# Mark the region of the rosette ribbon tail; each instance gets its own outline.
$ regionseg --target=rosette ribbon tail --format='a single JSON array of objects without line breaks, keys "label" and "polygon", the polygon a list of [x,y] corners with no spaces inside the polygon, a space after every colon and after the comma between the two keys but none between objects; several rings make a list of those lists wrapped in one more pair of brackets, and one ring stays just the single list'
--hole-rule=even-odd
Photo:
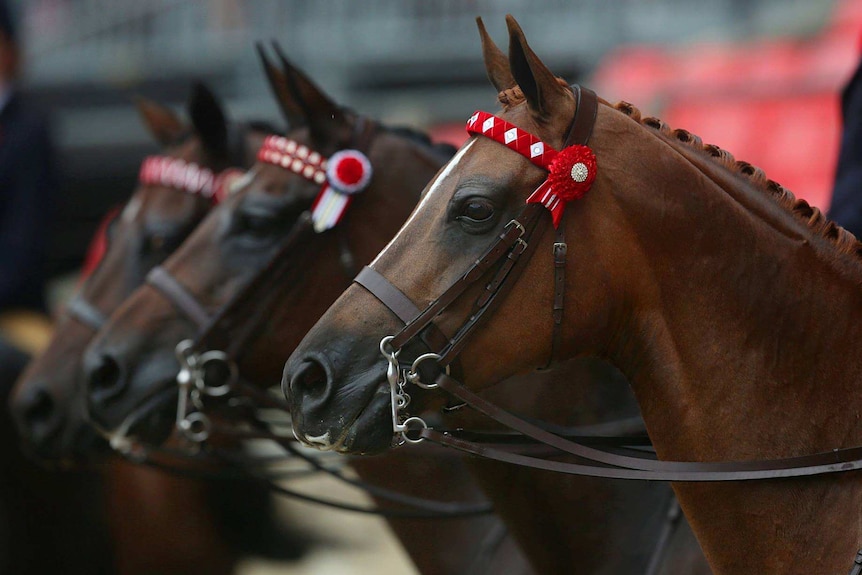
[{"label": "rosette ribbon tail", "polygon": [[329,185],[325,185],[316,198],[312,206],[312,219],[315,232],[320,233],[336,226],[342,219],[350,204],[352,199],[352,195],[341,193]]},{"label": "rosette ribbon tail", "polygon": [[554,193],[551,182],[546,180],[527,198],[526,203],[537,203],[541,204],[551,212],[554,229],[557,229],[562,219],[563,213],[567,202]]},{"label": "rosette ribbon tail", "polygon": [[588,192],[596,177],[597,168],[595,155],[589,147],[582,145],[572,145],[559,152],[551,162],[547,179],[527,198],[527,203],[540,203],[550,211],[552,215],[554,228],[558,228],[567,202],[582,198]]}]

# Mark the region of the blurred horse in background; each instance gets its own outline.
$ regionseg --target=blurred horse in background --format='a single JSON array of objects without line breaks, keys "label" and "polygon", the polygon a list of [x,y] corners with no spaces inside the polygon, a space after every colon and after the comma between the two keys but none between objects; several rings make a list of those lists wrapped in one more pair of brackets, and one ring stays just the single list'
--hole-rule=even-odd
[{"label": "blurred horse in background", "polygon": [[[87,275],[60,318],[46,350],[31,363],[18,382],[11,398],[11,409],[26,449],[39,457],[67,467],[91,458],[106,445],[86,420],[80,378],[81,357],[89,342],[113,310],[144,279],[146,272],[173,251],[219,200],[226,181],[217,177],[231,168],[247,168],[264,137],[275,130],[259,121],[247,124],[228,122],[220,104],[206,86],[196,84],[187,104],[192,124],[186,124],[168,108],[142,98],[136,103],[144,123],[164,151],[162,156],[149,157],[142,166],[140,183],[121,212],[100,228],[98,255],[89,257]],[[19,488],[41,499],[46,493],[69,492],[64,501],[89,501],[87,526],[100,526],[100,537],[88,536],[112,552],[117,573],[231,573],[238,558],[250,554],[289,558],[302,554],[302,540],[282,537],[273,520],[269,494],[244,482],[208,481],[180,478],[113,458],[98,474],[79,470],[49,473],[21,460],[20,468],[33,470]],[[40,515],[31,512],[42,506],[29,500],[19,505],[44,527],[58,524],[52,518],[53,508]],[[90,569],[96,557],[104,557],[106,571],[111,562],[109,552],[85,552],[64,535],[76,557],[86,558]],[[167,523],[186,533],[181,539],[163,528]],[[42,540],[31,532],[21,550]],[[63,483],[60,491],[47,487],[47,483]],[[88,478],[86,491],[75,479]],[[242,504],[235,500],[240,489],[244,492]],[[79,492],[89,492],[87,499],[73,495]],[[39,566],[45,559],[24,561]],[[58,556],[65,566],[76,563]],[[85,533],[71,528],[70,533]]]},{"label": "blurred horse in background", "polygon": [[[91,416],[104,429],[127,431],[135,440],[158,445],[171,431],[176,407],[178,363],[174,348],[183,340],[196,340],[199,353],[210,347],[227,350],[242,376],[264,388],[278,382],[285,357],[283,346],[297,342],[326,308],[351,282],[356,266],[368,261],[386,243],[415,206],[422,187],[451,155],[452,147],[433,145],[424,135],[407,129],[386,127],[335,105],[309,78],[280,55],[282,66],[276,66],[261,52],[262,61],[290,128],[287,138],[275,138],[264,146],[244,185],[206,219],[176,253],[163,264],[160,278],[137,290],[114,315],[86,353]],[[493,573],[531,573],[520,551],[494,516],[468,518],[422,519],[387,518],[420,572],[431,574]],[[356,469],[362,478],[384,488],[408,478],[408,494],[445,501],[485,501],[460,458],[424,456],[416,458],[408,454],[407,461],[400,457],[363,462]],[[354,195],[339,225],[316,232],[306,214],[322,193],[321,169],[308,169],[339,158],[367,158],[368,186]],[[443,487],[422,480],[428,470],[443,466],[459,478]],[[195,311],[175,300],[177,287],[165,287],[165,274],[172,279],[200,309]],[[161,395],[170,400],[152,404]],[[235,335],[234,345],[223,347]],[[326,166],[327,174],[338,168]]]}]

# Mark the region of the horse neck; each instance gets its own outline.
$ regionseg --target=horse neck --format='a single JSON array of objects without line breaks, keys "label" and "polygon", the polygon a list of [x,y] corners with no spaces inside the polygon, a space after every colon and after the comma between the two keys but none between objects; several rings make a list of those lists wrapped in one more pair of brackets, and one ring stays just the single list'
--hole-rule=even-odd
[{"label": "horse neck", "polygon": [[[634,310],[626,327],[638,335],[628,349],[616,348],[617,361],[632,381],[642,407],[679,405],[686,417],[675,422],[673,434],[679,436],[679,425],[710,428],[728,421],[745,425],[728,430],[730,436],[749,437],[753,427],[796,425],[791,446],[777,429],[755,443],[721,439],[696,455],[750,457],[790,455],[781,451],[838,447],[836,437],[843,444],[855,423],[834,421],[836,400],[849,409],[862,406],[853,388],[862,372],[862,361],[854,359],[855,344],[862,335],[862,267],[851,254],[839,254],[832,242],[812,232],[804,222],[750,183],[690,149],[681,148],[676,171],[666,175],[666,189],[656,189],[661,173],[642,179],[647,184],[620,193],[635,198],[627,219],[639,245],[632,248],[641,261],[627,281],[638,288],[631,294]],[[744,408],[730,412],[718,406],[743,406],[764,412],[755,419]],[[830,435],[813,429],[818,423],[830,427]],[[811,411],[822,406],[824,414]],[[781,410],[766,409],[781,404]]]},{"label": "horse neck", "polygon": [[[862,443],[857,418],[862,402],[855,388],[862,370],[854,345],[862,335],[862,302],[858,287],[862,278],[853,256],[838,254],[831,242],[812,232],[807,225],[763,192],[693,150],[672,146],[658,152],[664,161],[654,163],[655,170],[614,195],[637,243],[630,248],[640,259],[627,280],[634,305],[623,330],[633,338],[616,337],[609,353],[629,377],[660,458],[674,460],[739,460],[802,455]],[[857,516],[862,490],[843,479],[825,478],[765,485],[675,485],[680,501],[717,573],[754,573],[845,572],[862,542],[862,526]],[[823,518],[828,518],[835,530],[822,530]]]}]

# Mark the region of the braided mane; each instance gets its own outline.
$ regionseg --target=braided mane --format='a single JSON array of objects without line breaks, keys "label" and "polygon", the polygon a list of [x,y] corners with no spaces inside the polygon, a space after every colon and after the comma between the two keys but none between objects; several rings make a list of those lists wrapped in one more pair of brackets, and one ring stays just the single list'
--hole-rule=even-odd
[{"label": "braided mane", "polygon": [[639,110],[628,102],[619,102],[612,107],[641,124],[657,131],[666,138],[682,143],[698,151],[706,153],[715,162],[729,171],[743,177],[755,188],[769,195],[798,219],[807,225],[811,232],[830,241],[840,253],[851,254],[862,257],[862,243],[851,233],[825,217],[819,208],[809,205],[807,201],[795,197],[793,193],[767,177],[763,170],[747,162],[735,159],[732,154],[715,145],[702,143],[701,138],[683,129],[672,129],[663,121],[654,117],[642,118]]},{"label": "braided mane", "polygon": [[[827,218],[819,208],[809,205],[807,201],[795,197],[793,193],[767,177],[763,170],[747,162],[735,159],[732,154],[715,145],[703,143],[700,137],[683,129],[672,129],[663,121],[654,117],[642,118],[639,110],[633,105],[622,100],[612,107],[640,124],[656,131],[666,138],[686,145],[711,157],[713,161],[732,173],[742,176],[755,188],[767,194],[806,225],[813,233],[831,242],[840,253],[862,257],[862,243],[851,233]],[[522,91],[518,85],[498,93],[498,100],[504,110],[508,110],[526,100]],[[557,78],[558,83],[563,86],[569,86],[564,79]]]}]

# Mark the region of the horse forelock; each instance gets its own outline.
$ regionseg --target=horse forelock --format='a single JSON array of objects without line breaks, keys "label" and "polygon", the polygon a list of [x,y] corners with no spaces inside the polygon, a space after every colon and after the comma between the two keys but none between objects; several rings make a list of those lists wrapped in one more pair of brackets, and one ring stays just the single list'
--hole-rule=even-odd
[{"label": "horse forelock", "polygon": [[731,153],[713,144],[704,144],[700,137],[683,129],[673,129],[660,119],[653,117],[642,118],[639,110],[630,103],[622,101],[613,105],[613,108],[642,125],[658,132],[667,139],[702,153],[714,163],[745,180],[755,189],[768,195],[780,206],[792,214],[796,219],[805,224],[812,233],[829,241],[841,254],[849,254],[862,259],[862,243],[851,233],[827,218],[819,208],[810,205],[806,200],[799,198],[775,181],[768,178],[763,170],[747,162],[735,159]]}]

